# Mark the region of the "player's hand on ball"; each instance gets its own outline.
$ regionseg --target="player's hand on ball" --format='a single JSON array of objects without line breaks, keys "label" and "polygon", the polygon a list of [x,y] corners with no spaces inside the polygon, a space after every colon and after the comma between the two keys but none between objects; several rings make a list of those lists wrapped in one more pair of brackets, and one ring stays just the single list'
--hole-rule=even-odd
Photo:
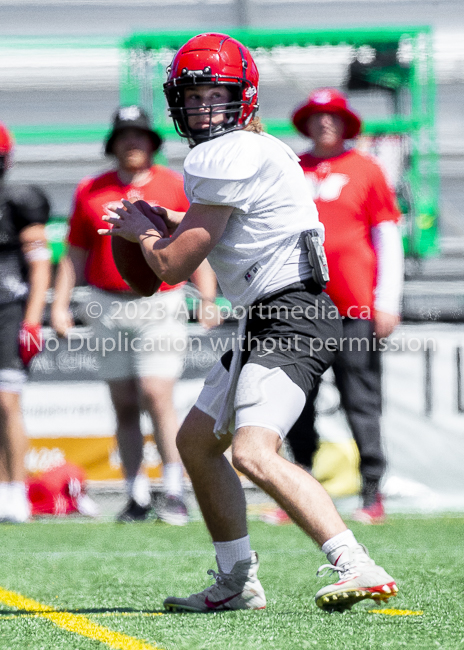
[{"label": "player's hand on ball", "polygon": [[168,228],[162,218],[152,210],[151,206],[144,201],[136,201],[134,204],[124,199],[122,200],[123,208],[117,207],[101,218],[110,224],[113,228],[105,229],[99,229],[98,234],[105,235],[118,236],[134,243],[138,243],[141,236],[145,235],[150,236],[150,231],[156,230],[161,238],[169,236]]},{"label": "player's hand on ball", "polygon": [[165,224],[168,230],[169,235],[172,235],[175,231],[185,215],[185,212],[177,212],[173,210],[167,209],[161,206],[151,206],[151,211],[157,216],[161,217]]},{"label": "player's hand on ball", "polygon": [[161,233],[163,237],[169,237],[169,230],[167,225],[163,216],[163,212],[167,212],[167,210],[158,206],[153,207],[145,201],[141,200],[136,200],[133,204],[144,216],[148,218],[155,228]]}]

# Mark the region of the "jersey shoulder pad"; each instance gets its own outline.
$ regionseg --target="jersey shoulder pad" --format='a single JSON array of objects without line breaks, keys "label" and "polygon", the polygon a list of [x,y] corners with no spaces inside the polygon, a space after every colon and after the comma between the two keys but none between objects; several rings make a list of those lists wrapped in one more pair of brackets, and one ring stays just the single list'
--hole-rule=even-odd
[{"label": "jersey shoulder pad", "polygon": [[249,132],[237,131],[219,137],[196,146],[188,155],[184,164],[184,169],[187,174],[202,178],[237,181],[249,178],[256,174],[259,168],[261,147],[260,146],[260,136]]},{"label": "jersey shoulder pad", "polygon": [[281,140],[267,133],[262,133],[262,137],[264,137],[268,142],[272,143],[276,147],[284,150],[290,159],[298,163],[300,159],[298,155],[285,143]]},{"label": "jersey shoulder pad", "polygon": [[27,185],[23,186],[14,186],[9,188],[9,200],[14,204],[15,208],[21,215],[25,222],[36,223],[46,223],[48,219],[50,211],[50,204],[47,197],[41,188],[33,185]]}]

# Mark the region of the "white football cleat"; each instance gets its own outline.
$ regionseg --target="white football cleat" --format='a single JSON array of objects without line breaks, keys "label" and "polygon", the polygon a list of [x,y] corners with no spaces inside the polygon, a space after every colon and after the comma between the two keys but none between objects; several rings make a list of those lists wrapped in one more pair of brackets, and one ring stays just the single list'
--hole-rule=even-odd
[{"label": "white football cleat", "polygon": [[174,612],[199,612],[204,613],[217,611],[255,609],[264,609],[266,605],[265,593],[257,576],[259,565],[257,553],[252,550],[250,559],[236,562],[230,573],[226,574],[221,571],[218,563],[219,573],[208,569],[208,574],[214,577],[215,583],[201,592],[192,595],[186,598],[169,597],[164,601],[164,605],[167,610]]},{"label": "white football cleat", "polygon": [[394,579],[388,574],[369,557],[367,550],[361,543],[354,547],[341,546],[328,555],[330,563],[322,566],[318,569],[317,575],[324,575],[326,569],[339,573],[339,580],[334,584],[324,587],[318,591],[315,597],[316,604],[325,611],[343,611],[350,608],[359,601],[366,599],[371,599],[377,601],[387,601],[391,596],[396,596],[398,589]]}]

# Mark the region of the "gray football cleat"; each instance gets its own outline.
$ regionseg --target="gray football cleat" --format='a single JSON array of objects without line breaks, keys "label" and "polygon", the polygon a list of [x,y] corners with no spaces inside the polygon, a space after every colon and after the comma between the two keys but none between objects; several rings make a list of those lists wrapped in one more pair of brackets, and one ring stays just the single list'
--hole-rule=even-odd
[{"label": "gray football cleat", "polygon": [[174,612],[198,612],[205,613],[219,611],[254,609],[264,609],[266,605],[266,600],[263,588],[257,576],[259,565],[257,553],[252,550],[250,559],[236,562],[230,573],[226,574],[222,572],[218,563],[219,573],[211,569],[207,572],[214,577],[215,583],[201,592],[193,594],[186,598],[169,597],[164,601],[164,605],[167,610]]}]

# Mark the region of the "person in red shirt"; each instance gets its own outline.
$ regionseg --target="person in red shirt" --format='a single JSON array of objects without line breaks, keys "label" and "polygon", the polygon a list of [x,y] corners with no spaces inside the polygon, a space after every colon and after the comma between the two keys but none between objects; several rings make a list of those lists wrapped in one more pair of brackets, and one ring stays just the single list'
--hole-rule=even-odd
[{"label": "person in red shirt", "polygon": [[[381,440],[381,367],[378,341],[390,335],[398,324],[403,273],[403,258],[400,234],[397,226],[400,216],[393,193],[381,169],[374,159],[346,146],[346,142],[360,134],[361,118],[349,107],[345,95],[333,89],[323,88],[313,92],[305,103],[295,110],[292,120],[299,132],[313,141],[312,150],[300,156],[300,162],[313,195],[326,236],[324,245],[328,262],[330,277],[326,290],[344,318],[344,342],[333,366],[336,383],[348,421],[359,450],[362,482],[362,507],[354,513],[355,518],[365,523],[379,523],[385,518],[380,486],[386,463]],[[304,411],[288,436],[296,461],[311,468],[318,437],[314,429],[316,389],[310,397]]]},{"label": "person in red shirt", "polygon": [[[72,289],[76,283],[86,282],[91,287],[91,297],[81,318],[91,326],[102,351],[100,377],[108,382],[117,420],[117,440],[127,486],[128,502],[118,519],[123,522],[145,520],[152,510],[148,480],[142,468],[143,438],[140,427],[140,406],[146,408],[153,422],[157,448],[163,464],[164,497],[156,503],[156,512],[159,519],[178,526],[187,523],[188,515],[183,496],[183,468],[175,443],[178,424],[173,402],[173,388],[182,371],[187,344],[183,283],[173,286],[164,283],[156,294],[149,298],[141,298],[133,293],[119,273],[113,259],[110,238],[101,237],[97,232],[104,224],[101,218],[122,204],[121,200],[143,200],[152,205],[167,205],[175,211],[187,211],[189,204],[184,194],[182,177],[171,170],[152,163],[153,156],[162,144],[161,136],[151,127],[147,114],[137,106],[120,107],[114,117],[113,126],[105,145],[105,153],[116,158],[116,168],[97,177],[83,179],[76,191],[68,238],[69,250],[58,271],[51,317],[53,326],[59,335],[66,335],[73,324],[69,306]],[[217,281],[207,261],[192,276],[204,301],[214,302]],[[207,326],[213,322],[202,321]]]}]

